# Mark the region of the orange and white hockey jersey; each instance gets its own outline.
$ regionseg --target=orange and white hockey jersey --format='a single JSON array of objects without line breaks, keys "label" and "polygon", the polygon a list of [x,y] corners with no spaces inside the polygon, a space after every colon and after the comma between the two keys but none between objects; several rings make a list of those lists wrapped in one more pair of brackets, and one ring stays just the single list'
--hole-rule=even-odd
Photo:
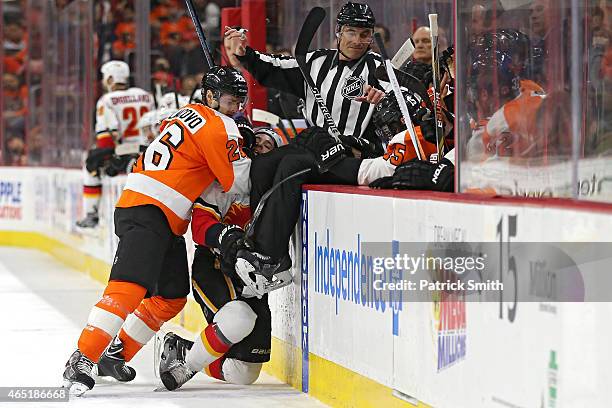
[{"label": "orange and white hockey jersey", "polygon": [[239,145],[241,137],[237,126],[231,118],[200,104],[191,104],[182,108],[162,124],[161,133],[138,159],[133,171],[128,176],[124,190],[116,206],[121,207],[129,207],[152,204],[162,208],[175,235],[182,235],[186,232],[191,216],[193,204],[200,195],[217,180],[223,192],[247,197],[250,191],[249,175],[251,162]]},{"label": "orange and white hockey jersey", "polygon": [[[409,132],[406,130],[395,135],[388,144],[386,152],[383,156],[371,159],[366,159],[362,160],[358,173],[358,185],[367,185],[381,177],[392,176],[397,166],[401,164],[409,161],[417,157]],[[436,145],[426,141],[422,134],[420,127],[415,127],[416,133],[426,156],[423,160],[428,160],[431,155],[437,152]]]},{"label": "orange and white hockey jersey", "polygon": [[537,123],[536,116],[539,108],[546,96],[544,90],[534,82],[529,80],[521,80],[520,85],[520,92],[518,96],[504,105],[492,115],[486,124],[482,136],[482,140],[487,154],[498,154],[502,156],[512,155],[517,156],[527,156],[531,147],[535,145],[529,137],[535,134]]},{"label": "orange and white hockey jersey", "polygon": [[114,134],[121,138],[121,142],[139,143],[141,137],[137,126],[140,119],[144,114],[155,109],[153,96],[148,92],[140,88],[133,87],[128,89],[114,91],[104,94],[98,101],[96,107],[96,124],[95,126],[97,147],[102,148],[115,146]]}]

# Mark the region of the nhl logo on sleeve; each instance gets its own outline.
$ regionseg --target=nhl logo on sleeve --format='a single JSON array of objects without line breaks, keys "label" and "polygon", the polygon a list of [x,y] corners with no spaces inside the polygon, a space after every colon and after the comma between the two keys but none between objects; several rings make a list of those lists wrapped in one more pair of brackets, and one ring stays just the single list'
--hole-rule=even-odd
[{"label": "nhl logo on sleeve", "polygon": [[351,76],[346,79],[345,84],[341,91],[342,97],[352,100],[362,95],[363,95],[363,91],[365,80],[360,77]]}]

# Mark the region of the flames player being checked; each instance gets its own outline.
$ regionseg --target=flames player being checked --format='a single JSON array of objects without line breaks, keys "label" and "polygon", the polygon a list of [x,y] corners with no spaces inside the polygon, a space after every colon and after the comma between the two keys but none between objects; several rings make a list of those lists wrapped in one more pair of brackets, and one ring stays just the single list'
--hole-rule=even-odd
[{"label": "flames player being checked", "polygon": [[96,107],[96,146],[89,151],[84,170],[84,177],[83,200],[86,217],[76,222],[77,226],[83,228],[92,228],[97,226],[99,218],[98,211],[102,191],[101,172],[105,165],[112,156],[116,145],[124,143],[141,143],[138,125],[139,119],[145,114],[154,109],[154,99],[150,93],[140,88],[128,86],[130,71],[128,64],[122,61],[112,60],[101,66],[103,88],[108,91],[98,101]]},{"label": "flames player being checked", "polygon": [[[138,159],[132,173],[128,175],[124,190],[116,206],[114,217],[116,235],[120,238],[112,267],[109,281],[99,302],[92,308],[85,327],[78,340],[78,347],[67,361],[63,375],[65,387],[70,387],[71,394],[80,395],[94,387],[92,368],[97,362],[99,374],[109,375],[127,382],[135,377],[135,371],[124,364],[150,339],[163,323],[174,317],[184,307],[189,290],[189,276],[185,242],[183,236],[189,224],[194,203],[203,192],[216,183],[225,193],[249,196],[249,174],[251,162],[240,147],[241,137],[238,127],[231,117],[244,106],[247,96],[247,83],[238,71],[225,67],[212,67],[203,80],[203,96],[206,104],[190,104],[182,108],[163,123],[160,134]],[[233,338],[231,333],[221,333],[226,338]]]}]

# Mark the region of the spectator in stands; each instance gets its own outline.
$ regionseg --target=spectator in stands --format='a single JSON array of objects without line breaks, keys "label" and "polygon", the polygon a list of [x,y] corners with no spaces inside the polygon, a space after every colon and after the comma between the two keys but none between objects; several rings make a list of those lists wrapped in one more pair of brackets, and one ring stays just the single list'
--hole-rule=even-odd
[{"label": "spectator in stands", "polygon": [[26,34],[21,22],[22,21],[16,20],[11,20],[6,23],[3,30],[4,36],[4,44],[3,42],[4,53],[9,55],[13,55],[18,53],[26,48]]},{"label": "spectator in stands", "polygon": [[6,141],[6,147],[5,152],[3,156],[3,160],[5,165],[14,166],[22,166],[26,164],[27,158],[25,152],[25,143],[22,137],[12,134],[8,134]]},{"label": "spectator in stands", "polygon": [[431,82],[431,60],[432,56],[431,47],[430,28],[423,26],[416,29],[412,37],[415,48],[414,52],[411,58],[403,65],[401,69],[409,73],[419,79],[427,85]]},{"label": "spectator in stands", "polygon": [[197,36],[197,35],[193,29],[188,31],[183,31],[183,40],[181,44],[182,49],[182,53],[180,69],[180,75],[192,75],[206,70],[206,61]]},{"label": "spectator in stands", "polygon": [[153,71],[152,78],[154,85],[159,84],[162,86],[162,89],[165,93],[169,87],[175,87],[175,77],[170,71],[170,63],[167,58],[160,57],[155,60],[153,67]]},{"label": "spectator in stands", "polygon": [[12,132],[17,135],[25,135],[25,117],[27,110],[27,88],[21,84],[18,75],[7,72],[3,74],[2,88],[3,108],[2,116],[5,129]]},{"label": "spectator in stands", "polygon": [[118,38],[117,40],[113,42],[112,50],[113,54],[113,58],[116,59],[127,61],[128,54],[136,48],[135,39],[135,26],[133,22],[127,23],[123,22],[118,24],[115,30],[115,33]]},{"label": "spectator in stands", "polygon": [[192,94],[193,90],[197,88],[200,81],[197,79],[195,75],[188,75],[181,78],[181,86],[180,91],[181,95],[188,96]]}]

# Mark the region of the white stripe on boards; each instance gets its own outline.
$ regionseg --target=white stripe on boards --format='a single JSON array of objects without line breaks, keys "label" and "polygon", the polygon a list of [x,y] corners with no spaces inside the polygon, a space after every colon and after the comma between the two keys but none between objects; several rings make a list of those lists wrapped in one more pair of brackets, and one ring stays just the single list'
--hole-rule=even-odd
[{"label": "white stripe on boards", "polygon": [[180,218],[184,220],[189,220],[193,202],[186,197],[172,188],[157,180],[142,173],[129,173],[124,189],[134,191],[148,196],[157,200],[166,206]]}]

